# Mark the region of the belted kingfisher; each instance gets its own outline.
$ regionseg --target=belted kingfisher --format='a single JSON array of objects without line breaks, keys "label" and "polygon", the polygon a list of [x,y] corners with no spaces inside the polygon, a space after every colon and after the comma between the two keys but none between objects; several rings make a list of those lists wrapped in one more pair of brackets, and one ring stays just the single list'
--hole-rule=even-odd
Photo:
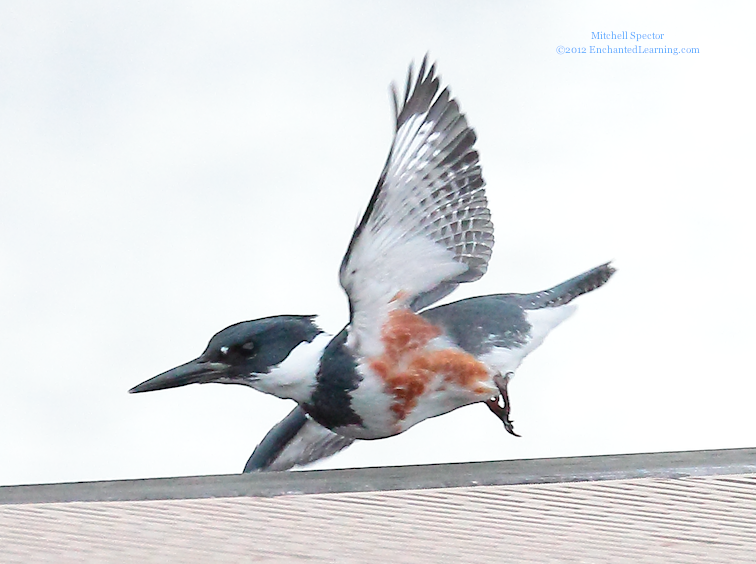
[{"label": "belted kingfisher", "polygon": [[499,294],[475,297],[428,308],[463,283],[475,281],[485,274],[494,244],[493,229],[475,144],[476,136],[447,88],[441,90],[435,67],[424,60],[415,79],[411,66],[401,102],[392,86],[396,131],[388,159],[362,219],[356,227],[340,267],[340,282],[349,299],[350,322],[335,337],[321,330],[310,315],[282,315],[238,323],[216,333],[200,357],[141,383],[129,391],[136,393],[209,382],[246,385],[281,398],[296,400],[298,407],[270,431],[250,459],[245,470],[282,469],[310,462],[347,447],[355,439],[377,439],[400,434],[419,422],[473,403],[484,402],[513,435],[507,385],[525,356],[540,345],[548,333],[574,311],[573,299],[602,286],[615,271],[608,262],[550,289],[530,294]]}]

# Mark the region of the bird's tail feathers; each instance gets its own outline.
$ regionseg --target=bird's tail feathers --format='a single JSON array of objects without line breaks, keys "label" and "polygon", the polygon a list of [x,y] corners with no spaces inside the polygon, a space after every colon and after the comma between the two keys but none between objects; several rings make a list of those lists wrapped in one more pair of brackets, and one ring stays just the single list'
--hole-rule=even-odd
[{"label": "bird's tail feathers", "polygon": [[575,298],[598,288],[606,283],[616,270],[612,265],[608,262],[570,279],[548,290],[529,295],[528,309],[539,309],[549,307],[558,307],[569,303]]}]

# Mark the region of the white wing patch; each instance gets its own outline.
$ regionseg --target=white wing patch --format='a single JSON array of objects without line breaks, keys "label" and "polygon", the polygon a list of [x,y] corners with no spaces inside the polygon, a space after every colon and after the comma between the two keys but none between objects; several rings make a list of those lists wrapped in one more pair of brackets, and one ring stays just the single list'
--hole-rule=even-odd
[{"label": "white wing patch", "polygon": [[397,132],[384,170],[364,216],[354,233],[341,267],[340,280],[349,297],[352,317],[348,345],[362,354],[371,355],[380,353],[379,333],[389,311],[399,307],[420,309],[449,293],[460,283],[477,280],[485,273],[493,244],[493,230],[477,153],[474,149],[475,135],[447,89],[438,94],[439,80],[424,60],[413,88],[411,70],[403,105],[396,104]]},{"label": "white wing patch", "polygon": [[453,278],[466,270],[465,265],[455,261],[452,253],[424,237],[416,235],[406,235],[398,226],[386,226],[365,244],[355,246],[354,275],[350,278],[351,288],[348,292],[353,304],[357,305],[353,314],[350,336],[360,334],[360,353],[369,356],[380,354],[381,348],[379,337],[383,321],[389,310],[408,305],[409,298],[431,290],[440,281]]}]

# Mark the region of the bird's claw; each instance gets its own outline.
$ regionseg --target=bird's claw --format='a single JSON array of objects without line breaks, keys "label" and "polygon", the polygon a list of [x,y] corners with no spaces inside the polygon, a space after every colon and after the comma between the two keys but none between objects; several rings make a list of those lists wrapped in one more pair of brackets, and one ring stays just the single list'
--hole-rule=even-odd
[{"label": "bird's claw", "polygon": [[521,437],[513,430],[513,422],[510,418],[510,403],[507,390],[507,385],[511,377],[511,372],[503,376],[498,374],[494,377],[494,381],[500,393],[499,397],[485,401],[489,408],[502,422],[507,432],[516,437]]}]

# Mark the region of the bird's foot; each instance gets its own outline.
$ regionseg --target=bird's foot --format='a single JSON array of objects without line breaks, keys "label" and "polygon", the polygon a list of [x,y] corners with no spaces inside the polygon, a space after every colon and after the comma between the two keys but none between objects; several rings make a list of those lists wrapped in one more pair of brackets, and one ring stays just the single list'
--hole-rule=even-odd
[{"label": "bird's foot", "polygon": [[516,437],[521,437],[513,430],[513,422],[509,419],[510,411],[510,402],[508,397],[507,386],[510,379],[513,373],[510,372],[503,376],[498,373],[494,378],[494,382],[497,386],[500,392],[499,397],[486,400],[486,404],[493,413],[502,421],[507,432]]}]

